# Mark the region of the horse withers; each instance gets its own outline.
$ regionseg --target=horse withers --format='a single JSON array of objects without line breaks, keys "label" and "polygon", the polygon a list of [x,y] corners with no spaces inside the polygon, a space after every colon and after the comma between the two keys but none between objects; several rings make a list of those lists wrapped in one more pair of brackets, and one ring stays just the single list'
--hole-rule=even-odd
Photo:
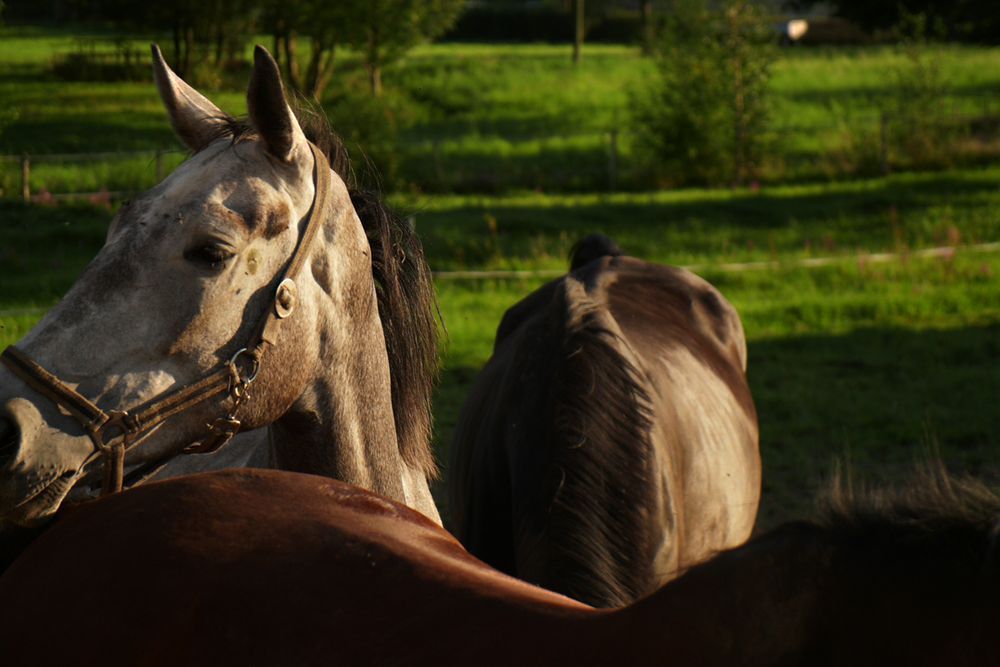
[{"label": "horse withers", "polygon": [[54,513],[73,488],[83,497],[138,481],[194,443],[197,451],[211,450],[240,430],[266,427],[274,466],[344,479],[403,502],[438,520],[427,482],[436,470],[429,444],[431,391],[437,363],[432,281],[418,239],[374,196],[348,188],[341,176],[350,169],[341,145],[318,123],[302,123],[286,102],[277,64],[258,46],[248,93],[249,121],[236,121],[176,76],[153,46],[154,74],[174,130],[193,155],[161,183],[123,206],[110,225],[104,247],[65,296],[32,331],[3,354],[0,370],[0,522],[24,526]]},{"label": "horse withers", "polygon": [[714,287],[688,271],[625,257],[610,239],[597,235],[582,240],[573,251],[570,273],[542,287],[509,309],[499,325],[493,354],[466,397],[452,441],[449,474],[449,504],[454,532],[470,552],[504,572],[599,607],[627,604],[715,552],[744,542],[752,532],[759,500],[761,471],[756,414],[745,375],[746,349],[742,325],[735,310]]},{"label": "horse withers", "polygon": [[1000,500],[976,483],[921,479],[901,493],[844,501],[817,522],[787,525],[698,566],[627,608],[598,610],[499,573],[468,554],[452,536],[420,514],[377,495],[331,479],[272,470],[232,470],[157,482],[76,507],[33,543],[0,580],[0,645],[5,664],[142,665],[700,665],[705,666],[822,665],[993,666],[1000,652],[1000,551],[995,547]]}]

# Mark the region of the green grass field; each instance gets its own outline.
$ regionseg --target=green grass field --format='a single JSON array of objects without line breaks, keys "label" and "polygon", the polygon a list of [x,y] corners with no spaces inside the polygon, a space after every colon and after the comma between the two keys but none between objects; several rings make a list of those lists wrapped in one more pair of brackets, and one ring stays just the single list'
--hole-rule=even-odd
[{"label": "green grass field", "polygon": [[[675,262],[696,259],[707,263],[701,274],[718,286],[741,311],[750,345],[750,378],[760,417],[766,483],[761,525],[809,512],[812,494],[838,461],[848,460],[864,474],[891,477],[935,447],[952,468],[990,475],[1000,472],[996,453],[1000,444],[1000,375],[997,371],[1000,333],[1000,256],[960,246],[953,258],[921,259],[903,257],[890,263],[868,263],[850,253],[832,267],[802,268],[791,264],[803,251],[775,247],[775,256],[787,265],[777,270],[721,271],[704,243],[700,229],[649,221],[644,242],[640,232],[619,235],[634,254]],[[16,341],[65,290],[100,245],[111,212],[90,207],[43,208],[4,203],[0,207],[0,260],[7,269],[0,280],[0,345]],[[447,335],[443,353],[443,373],[435,404],[438,458],[447,461],[447,445],[464,393],[490,352],[494,330],[505,309],[543,282],[538,280],[438,280],[438,292]],[[467,248],[482,249],[484,230],[481,214],[460,200],[424,211],[418,219],[433,267],[519,266],[536,268],[564,266],[563,245],[584,231],[568,213],[547,215],[565,204],[538,195],[531,207],[525,199],[517,202],[528,219],[548,221],[549,238],[534,241],[538,257],[531,261],[532,240],[513,262],[496,261],[506,246],[477,260]],[[586,229],[615,228],[623,213],[618,206],[604,204],[588,211]],[[873,250],[893,243],[876,222],[865,245]],[[688,192],[681,196],[696,210],[720,205],[709,191],[701,201]],[[784,202],[777,196],[763,212],[778,222]],[[979,206],[997,210],[995,187]],[[899,206],[927,216],[917,205],[900,200]],[[870,207],[879,201],[878,191],[867,194]],[[735,257],[758,256],[744,246]],[[456,264],[454,255],[465,247],[465,261]],[[980,172],[952,175],[975,181]],[[660,235],[671,237],[670,246],[659,246]]]},{"label": "green grass field", "polygon": [[[813,181],[748,189],[614,193],[513,191],[499,194],[429,195],[408,188],[391,196],[392,204],[414,217],[433,269],[440,271],[493,269],[561,270],[572,241],[593,230],[608,233],[633,255],[667,263],[694,266],[729,297],[743,317],[750,345],[750,379],[760,417],[766,486],[761,521],[764,526],[808,512],[813,494],[838,461],[848,461],[866,475],[893,477],[928,451],[937,451],[952,468],[990,476],[1000,473],[1000,254],[976,251],[975,245],[1000,241],[1000,167],[997,162],[936,172],[894,174],[887,178],[828,183],[822,171],[846,117],[874,119],[886,69],[897,56],[887,48],[853,51],[786,51],[774,79],[783,126],[798,128],[789,150],[815,169]],[[444,186],[456,174],[492,193],[529,181],[525,174],[553,179],[545,191],[586,187],[588,177],[569,184],[574,173],[606,169],[603,133],[622,121],[629,87],[649,73],[649,65],[630,47],[589,47],[583,67],[573,70],[563,47],[446,45],[420,48],[386,75],[388,85],[407,88],[416,119],[402,134],[405,157],[428,155]],[[20,37],[0,28],[0,153],[132,150],[176,146],[150,83],[65,83],[52,80],[45,69],[53,53],[73,48],[73,37],[39,31]],[[0,346],[16,341],[56,302],[99,248],[112,211],[93,205],[30,206],[0,200]],[[490,352],[495,328],[505,309],[542,283],[542,278],[469,281],[440,278],[437,287],[448,338],[442,354],[443,375],[436,399],[436,445],[442,462],[463,394]],[[1000,49],[940,47],[936,52],[952,83],[946,103],[972,115],[990,113],[1000,88]],[[156,181],[153,158],[138,156],[121,163],[59,164],[36,160],[33,179],[51,191],[143,188]],[[227,111],[243,111],[243,92],[235,89],[212,94]],[[723,271],[726,263],[776,261],[776,270]],[[921,259],[917,251],[944,245],[958,248],[952,257]],[[8,193],[17,186],[16,164],[5,166],[0,182]],[[796,261],[833,256],[834,265],[803,269]],[[888,264],[866,261],[867,254],[900,253]],[[184,158],[180,151],[165,155],[166,170]],[[347,63],[344,87],[353,84]]]},{"label": "green grass field", "polygon": [[[629,46],[591,45],[581,66],[571,66],[567,47],[555,45],[481,45],[449,44],[420,47],[384,74],[397,135],[372,130],[372,111],[355,103],[365,79],[350,53],[340,56],[338,74],[324,104],[336,127],[348,137],[369,138],[372,155],[396,185],[427,191],[509,192],[518,190],[591,191],[609,188],[609,132],[618,130],[617,185],[629,189],[648,183],[645,167],[634,159],[629,130],[630,92],[654,74],[654,65]],[[76,35],[7,27],[0,30],[0,153],[17,155],[150,149],[175,147],[152,86],[146,82],[105,83],[57,81],[51,71],[53,56],[77,49]],[[772,85],[776,156],[765,169],[766,181],[828,181],[877,153],[879,110],[891,100],[891,80],[904,58],[888,47],[857,49],[784,49],[775,65]],[[985,162],[1000,154],[1000,137],[997,132],[1000,94],[1000,48],[934,46],[926,57],[936,63],[946,84],[940,106],[957,117],[979,119],[985,135],[967,138],[960,148],[962,163]],[[154,169],[132,162],[123,164],[44,166],[44,160],[36,170],[37,188],[56,192],[89,189],[125,190],[154,183]],[[224,76],[222,90],[207,91],[224,111],[244,113],[245,71]],[[16,164],[0,165],[0,187],[12,192],[19,177]],[[134,40],[135,48],[146,54],[147,40]],[[92,48],[114,50],[107,39]],[[395,141],[390,152],[383,145]]]}]

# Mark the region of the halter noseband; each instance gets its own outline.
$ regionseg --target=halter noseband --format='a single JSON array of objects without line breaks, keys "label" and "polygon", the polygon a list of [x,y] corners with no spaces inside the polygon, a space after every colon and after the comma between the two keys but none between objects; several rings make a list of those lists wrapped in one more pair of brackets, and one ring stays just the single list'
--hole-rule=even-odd
[{"label": "halter noseband", "polygon": [[31,387],[65,410],[80,423],[96,448],[80,467],[80,472],[99,457],[104,455],[105,465],[102,494],[122,491],[125,454],[144,442],[142,437],[167,419],[221,393],[233,401],[227,413],[210,424],[207,438],[156,461],[154,471],[171,458],[186,452],[208,453],[217,450],[237,433],[241,425],[236,416],[237,409],[247,399],[249,386],[257,377],[267,348],[275,343],[278,323],[293,314],[297,296],[296,279],[301,271],[321,224],[320,220],[327,207],[331,180],[329,163],[321,151],[310,141],[309,146],[314,158],[314,198],[306,217],[305,228],[276,288],[272,303],[249,342],[228,360],[193,383],[165,392],[130,410],[103,410],[33,360],[13,345],[6,348],[0,356],[0,361]]}]

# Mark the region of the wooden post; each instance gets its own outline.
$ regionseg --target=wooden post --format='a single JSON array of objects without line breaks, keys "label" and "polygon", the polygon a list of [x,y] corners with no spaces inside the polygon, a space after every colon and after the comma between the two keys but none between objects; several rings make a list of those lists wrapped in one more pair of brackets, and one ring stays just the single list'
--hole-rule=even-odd
[{"label": "wooden post", "polygon": [[642,18],[642,51],[643,55],[652,55],[654,50],[655,34],[655,30],[653,12],[653,0],[642,0],[640,3],[640,11]]},{"label": "wooden post", "polygon": [[22,195],[23,201],[28,202],[30,201],[30,157],[27,155],[23,155],[21,162]]},{"label": "wooden post", "polygon": [[161,149],[157,149],[155,155],[155,170],[157,183],[158,182],[162,181],[164,177],[163,160],[163,153]]},{"label": "wooden post", "polygon": [[585,0],[575,0],[574,33],[574,38],[572,62],[576,64],[580,61],[582,54],[582,50],[585,34]]},{"label": "wooden post", "polygon": [[618,151],[617,144],[618,128],[613,128],[610,133],[609,150],[608,176],[609,180],[609,190],[614,191],[617,186],[617,173]]},{"label": "wooden post", "polygon": [[879,155],[880,167],[880,171],[881,175],[885,176],[889,174],[888,118],[888,114],[883,111],[880,115],[880,151]]},{"label": "wooden post", "polygon": [[434,166],[434,175],[437,182],[437,187],[444,191],[446,190],[445,181],[446,179],[442,163],[441,152],[441,140],[435,136],[432,143],[432,154]]}]

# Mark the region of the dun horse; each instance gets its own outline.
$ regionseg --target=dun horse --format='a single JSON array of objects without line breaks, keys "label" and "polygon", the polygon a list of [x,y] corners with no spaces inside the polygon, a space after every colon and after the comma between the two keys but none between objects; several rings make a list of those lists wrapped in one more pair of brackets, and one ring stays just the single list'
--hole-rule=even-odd
[{"label": "dun horse", "polygon": [[152,483],[75,509],[35,542],[0,580],[0,643],[7,664],[286,665],[479,665],[550,664],[647,665],[995,665],[1000,649],[1000,551],[996,547],[1000,500],[978,485],[925,479],[902,494],[842,502],[820,522],[788,525],[699,566],[628,608],[600,611],[501,574],[472,557],[444,530],[410,509],[336,480],[277,471],[233,470]]},{"label": "dun horse", "polygon": [[745,376],[746,348],[741,321],[732,306],[708,283],[687,271],[626,258],[608,238],[593,235],[577,244],[568,276],[550,282],[508,310],[498,328],[494,353],[467,396],[453,440],[449,476],[450,507],[455,534],[472,554],[505,572],[595,606],[623,605],[652,590],[684,568],[716,552],[743,543],[751,533],[759,501],[760,467],[756,414]]},{"label": "dun horse", "polygon": [[348,163],[339,143],[321,130],[308,136],[285,100],[278,68],[268,53],[258,46],[248,94],[249,122],[237,122],[177,77],[153,46],[155,80],[174,130],[194,155],[159,185],[124,205],[109,227],[106,244],[62,301],[24,338],[4,353],[0,370],[0,521],[27,525],[55,511],[74,486],[85,496],[101,483],[99,464],[104,463],[103,489],[113,491],[147,475],[161,462],[190,449],[208,452],[240,430],[269,426],[274,465],[342,479],[403,502],[438,520],[426,480],[436,472],[429,446],[431,389],[437,361],[432,282],[417,238],[373,196],[348,189],[341,177]]}]

